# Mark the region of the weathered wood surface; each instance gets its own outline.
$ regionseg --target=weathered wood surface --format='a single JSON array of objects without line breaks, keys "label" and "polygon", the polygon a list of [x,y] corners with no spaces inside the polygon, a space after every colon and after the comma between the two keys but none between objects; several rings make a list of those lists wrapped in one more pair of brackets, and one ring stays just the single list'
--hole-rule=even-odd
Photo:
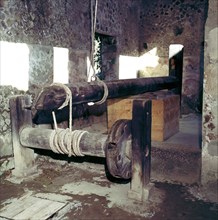
[{"label": "weathered wood surface", "polygon": [[43,220],[47,219],[55,214],[55,213],[66,205],[66,203],[39,198],[33,196],[30,196],[22,198],[16,200],[10,204],[9,204],[0,210],[0,217],[13,220],[19,219],[26,220],[26,219],[31,220],[35,219],[36,220]]},{"label": "weathered wood surface", "polygon": [[132,124],[132,171],[131,188],[128,194],[129,198],[131,198],[140,201],[144,201],[148,199],[149,190],[147,187],[150,181],[151,161],[151,100],[135,100],[133,101]]},{"label": "weathered wood surface", "polygon": [[132,104],[135,99],[152,99],[152,135],[151,137],[152,141],[163,141],[175,134],[179,131],[180,104],[180,99],[179,95],[172,94],[168,94],[168,92],[164,91],[159,91],[157,92],[153,92],[152,94],[148,93],[143,94],[135,96],[131,96],[126,98],[118,98],[107,100],[107,115],[108,129],[110,129],[115,122],[120,119],[127,119],[132,120]]},{"label": "weathered wood surface", "polygon": [[[155,77],[151,78],[144,78],[130,79],[110,81],[104,81],[108,89],[108,98],[124,97],[124,96],[140,94],[148,92],[166,89],[172,89],[178,87],[179,83],[178,79],[175,77]],[[104,94],[104,88],[102,83],[97,81],[88,83],[88,82],[69,84],[65,85],[71,90],[72,94],[72,101],[73,105],[77,105],[83,103],[93,102],[101,100]],[[66,97],[66,93],[63,87],[56,85],[50,85],[52,86],[45,87],[42,92],[38,95],[32,108],[38,110],[57,110],[64,102]]]},{"label": "weathered wood surface", "polygon": [[[23,129],[20,133],[20,142],[22,146],[34,148],[51,150],[50,143],[50,137],[52,136],[52,132],[54,132],[55,131],[51,129],[33,128],[28,127]],[[107,136],[107,135],[100,134],[96,133],[92,133],[86,132],[82,137],[80,141],[80,151],[85,155],[101,157],[105,157],[105,147]]]},{"label": "weathered wood surface", "polygon": [[[73,119],[78,118],[86,118],[92,115],[97,116],[99,116],[106,112],[107,106],[106,108],[106,103],[105,103],[101,105],[97,105],[89,106],[85,103],[86,104],[80,104],[72,107],[72,117]],[[37,110],[39,111],[34,111],[32,116],[34,125],[35,124],[49,124],[53,123],[52,111],[48,110]],[[55,110],[55,112],[57,123],[68,120],[69,118],[69,106],[67,106],[60,110]]]},{"label": "weathered wood surface", "polygon": [[30,111],[25,108],[26,106],[30,106],[31,102],[31,100],[29,96],[15,96],[10,99],[10,111],[12,130],[12,140],[14,155],[15,169],[13,170],[13,174],[17,176],[26,176],[36,172],[35,160],[34,155],[34,150],[25,148],[22,147],[20,143],[20,139],[19,135],[22,128],[28,126],[32,126],[32,120],[31,111]]}]

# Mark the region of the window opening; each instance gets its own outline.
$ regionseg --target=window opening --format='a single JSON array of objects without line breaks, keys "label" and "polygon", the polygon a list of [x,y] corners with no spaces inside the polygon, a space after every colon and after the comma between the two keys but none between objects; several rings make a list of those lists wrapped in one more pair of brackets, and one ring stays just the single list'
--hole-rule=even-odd
[{"label": "window opening", "polygon": [[179,44],[173,44],[169,46],[169,75],[171,75],[181,77],[178,74],[182,75],[178,72],[182,72],[183,62],[183,45]]},{"label": "window opening", "polygon": [[29,49],[27,44],[21,43],[16,43],[10,42],[0,41],[0,85],[10,85],[20,90],[24,90],[24,91],[28,90],[29,78]]},{"label": "window opening", "polygon": [[69,51],[67,48],[63,48],[55,47],[53,49],[54,56],[53,61],[53,82],[57,82],[61,83],[66,84],[69,82],[69,72],[68,68],[69,58]]},{"label": "window opening", "polygon": [[182,92],[182,82],[183,64],[183,54],[184,46],[180,44],[173,44],[169,46],[169,74],[170,76],[174,76],[178,78],[180,83],[179,88],[177,89],[175,89],[175,93],[179,94],[181,98]]}]

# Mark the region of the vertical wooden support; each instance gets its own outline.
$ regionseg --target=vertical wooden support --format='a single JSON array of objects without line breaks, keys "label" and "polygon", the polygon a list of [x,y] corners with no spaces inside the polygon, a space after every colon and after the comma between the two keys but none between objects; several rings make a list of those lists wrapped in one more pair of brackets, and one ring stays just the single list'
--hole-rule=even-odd
[{"label": "vertical wooden support", "polygon": [[132,124],[132,171],[131,188],[128,193],[128,197],[142,202],[148,200],[150,186],[149,184],[150,180],[151,160],[151,100],[135,100],[133,101]]},{"label": "vertical wooden support", "polygon": [[22,147],[19,137],[20,132],[23,128],[28,126],[32,126],[32,124],[31,111],[26,109],[31,106],[31,101],[30,96],[15,96],[10,99],[10,113],[11,117],[12,135],[12,140],[14,155],[15,168],[13,172],[14,176],[24,177],[36,172],[36,169],[34,155],[34,150],[28,148]]}]

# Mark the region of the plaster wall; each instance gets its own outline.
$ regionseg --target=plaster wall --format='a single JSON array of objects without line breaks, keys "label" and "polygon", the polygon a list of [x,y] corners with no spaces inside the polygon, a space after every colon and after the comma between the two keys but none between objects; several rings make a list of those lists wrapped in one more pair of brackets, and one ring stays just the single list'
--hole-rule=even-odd
[{"label": "plaster wall", "polygon": [[205,50],[204,61],[205,65],[204,80],[203,106],[203,125],[202,129],[203,131],[202,154],[202,182],[203,186],[206,190],[209,198],[217,201],[218,189],[217,187],[218,183],[218,119],[218,2],[215,0],[209,0],[209,6],[208,15],[205,28]]}]

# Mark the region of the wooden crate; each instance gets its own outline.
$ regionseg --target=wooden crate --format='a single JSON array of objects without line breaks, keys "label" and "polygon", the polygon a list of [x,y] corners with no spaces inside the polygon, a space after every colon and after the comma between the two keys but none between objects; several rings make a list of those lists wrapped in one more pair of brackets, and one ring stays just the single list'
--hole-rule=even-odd
[{"label": "wooden crate", "polygon": [[107,109],[108,129],[110,129],[115,122],[120,119],[132,119],[132,103],[134,99],[152,99],[152,132],[151,137],[152,141],[163,141],[170,137],[179,131],[179,127],[180,105],[180,99],[179,95],[175,95],[173,94],[169,95],[161,93],[154,93],[150,94],[148,93],[141,95],[133,96],[121,99],[121,98],[107,100]]}]

